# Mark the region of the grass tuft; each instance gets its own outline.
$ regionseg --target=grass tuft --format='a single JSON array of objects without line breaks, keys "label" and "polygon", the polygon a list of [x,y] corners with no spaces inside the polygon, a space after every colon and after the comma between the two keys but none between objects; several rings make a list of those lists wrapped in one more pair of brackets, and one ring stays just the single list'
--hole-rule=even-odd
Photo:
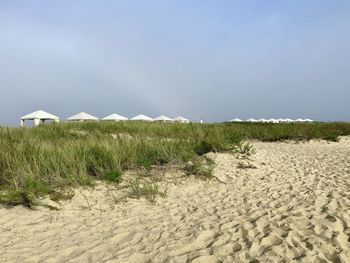
[{"label": "grass tuft", "polygon": [[213,145],[207,141],[203,140],[201,140],[197,145],[196,143],[194,150],[196,154],[200,156],[210,152],[215,151],[215,149]]},{"label": "grass tuft", "polygon": [[161,189],[157,183],[156,182],[152,182],[145,180],[136,179],[129,182],[130,193],[129,197],[132,198],[139,199],[143,197],[150,202],[153,203],[155,202],[157,196],[164,197],[166,196],[166,191],[165,189]]},{"label": "grass tuft", "polygon": [[119,184],[122,180],[122,175],[121,171],[117,170],[116,171],[112,171],[108,172],[105,174],[103,179],[110,182],[117,183]]},{"label": "grass tuft", "polygon": [[256,154],[256,150],[251,143],[247,142],[239,142],[238,144],[233,147],[233,152],[244,156],[251,156]]},{"label": "grass tuft", "polygon": [[213,177],[213,171],[215,167],[215,164],[211,159],[207,158],[197,158],[192,162],[188,163],[185,167],[185,172],[186,170],[187,175],[194,175],[199,176],[206,179],[209,179]]}]

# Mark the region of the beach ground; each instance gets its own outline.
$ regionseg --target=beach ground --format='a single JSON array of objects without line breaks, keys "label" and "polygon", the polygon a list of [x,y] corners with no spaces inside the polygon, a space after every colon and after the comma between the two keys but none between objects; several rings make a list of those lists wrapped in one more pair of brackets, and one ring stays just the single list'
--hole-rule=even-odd
[{"label": "beach ground", "polygon": [[[193,176],[176,178],[165,183],[167,194],[164,198],[158,197],[154,205],[143,199],[129,199],[124,202],[115,202],[118,191],[105,184],[98,184],[95,188],[77,189],[74,198],[55,204],[60,210],[52,210],[41,207],[31,210],[21,206],[10,208],[0,206],[0,262],[185,262],[350,262],[350,137],[342,137],[340,142],[312,141],[306,142],[282,142],[274,143],[252,142],[257,153],[249,159],[239,158],[231,154],[208,154],[215,161],[214,178],[210,180],[197,179]],[[165,177],[171,178],[173,171],[169,170]]]}]

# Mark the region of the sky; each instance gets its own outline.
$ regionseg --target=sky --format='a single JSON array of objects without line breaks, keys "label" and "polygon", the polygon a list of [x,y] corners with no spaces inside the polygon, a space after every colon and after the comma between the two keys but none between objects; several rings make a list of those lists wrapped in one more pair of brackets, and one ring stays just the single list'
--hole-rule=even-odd
[{"label": "sky", "polygon": [[344,0],[235,0],[166,0],[131,0],[125,1],[103,0],[63,0],[57,1],[35,0],[0,0],[0,125],[18,125],[21,116],[39,109],[45,110],[64,119],[82,110],[101,118],[114,112],[129,117],[142,113],[153,117],[163,114],[173,117],[182,115],[195,121],[201,119],[208,122],[224,121],[234,118],[309,118],[321,121],[350,120],[350,0]]}]

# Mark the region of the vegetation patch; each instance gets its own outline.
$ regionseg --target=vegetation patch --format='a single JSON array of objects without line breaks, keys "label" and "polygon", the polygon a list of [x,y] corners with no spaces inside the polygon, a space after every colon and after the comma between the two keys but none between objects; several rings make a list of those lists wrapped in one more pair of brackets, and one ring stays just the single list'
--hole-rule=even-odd
[{"label": "vegetation patch", "polygon": [[251,156],[256,154],[256,150],[251,143],[247,142],[240,142],[238,143],[233,148],[233,152],[236,153],[240,155],[247,156]]},{"label": "vegetation patch", "polygon": [[[88,122],[86,123],[65,123],[44,125],[34,128],[10,128],[0,127],[0,203],[13,205],[22,204],[30,207],[34,205],[39,196],[49,196],[54,199],[69,198],[73,187],[84,185],[90,186],[94,184],[96,180],[103,180],[115,184],[121,183],[123,172],[132,169],[149,169],[155,165],[163,165],[173,162],[188,162],[193,164],[188,169],[189,173],[210,177],[213,167],[205,160],[198,158],[212,151],[218,152],[235,151],[241,154],[252,155],[255,151],[251,145],[242,142],[253,139],[264,141],[324,139],[331,141],[337,141],[340,135],[350,135],[350,123],[304,123],[282,124],[254,123],[186,124],[170,123],[166,125],[159,123],[129,122]],[[150,186],[141,191],[156,192],[155,186]]]},{"label": "vegetation patch", "polygon": [[210,152],[215,151],[215,149],[213,145],[207,141],[205,140],[201,140],[197,145],[196,143],[194,150],[196,154],[200,156]]},{"label": "vegetation patch", "polygon": [[103,179],[109,182],[115,183],[119,183],[118,184],[122,181],[122,175],[121,171],[117,170],[116,171],[112,171],[108,172],[105,174]]},{"label": "vegetation patch", "polygon": [[185,167],[185,172],[186,170],[187,175],[194,175],[199,176],[205,179],[209,179],[213,177],[213,171],[215,168],[215,163],[209,158],[198,158],[193,161],[188,163]]},{"label": "vegetation patch", "polygon": [[166,189],[160,187],[158,183],[147,180],[140,180],[139,178],[131,181],[130,181],[128,186],[130,190],[129,196],[127,197],[139,199],[143,197],[150,202],[153,203],[155,202],[157,196],[164,197],[166,196]]}]

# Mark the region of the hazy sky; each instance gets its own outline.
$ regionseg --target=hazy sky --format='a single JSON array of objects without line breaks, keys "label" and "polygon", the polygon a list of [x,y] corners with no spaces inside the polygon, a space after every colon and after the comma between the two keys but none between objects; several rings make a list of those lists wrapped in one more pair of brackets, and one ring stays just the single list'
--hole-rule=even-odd
[{"label": "hazy sky", "polygon": [[148,0],[128,1],[64,0],[57,1],[37,0],[0,0],[0,124],[18,124],[20,116],[38,109],[42,109],[64,118],[84,110],[99,117],[115,112],[129,117],[141,113],[154,117],[162,113],[170,116],[183,115],[195,120],[202,118],[206,121],[221,121],[236,117],[243,118],[299,117],[320,120],[350,120],[350,0],[344,0],[236,0]]}]

